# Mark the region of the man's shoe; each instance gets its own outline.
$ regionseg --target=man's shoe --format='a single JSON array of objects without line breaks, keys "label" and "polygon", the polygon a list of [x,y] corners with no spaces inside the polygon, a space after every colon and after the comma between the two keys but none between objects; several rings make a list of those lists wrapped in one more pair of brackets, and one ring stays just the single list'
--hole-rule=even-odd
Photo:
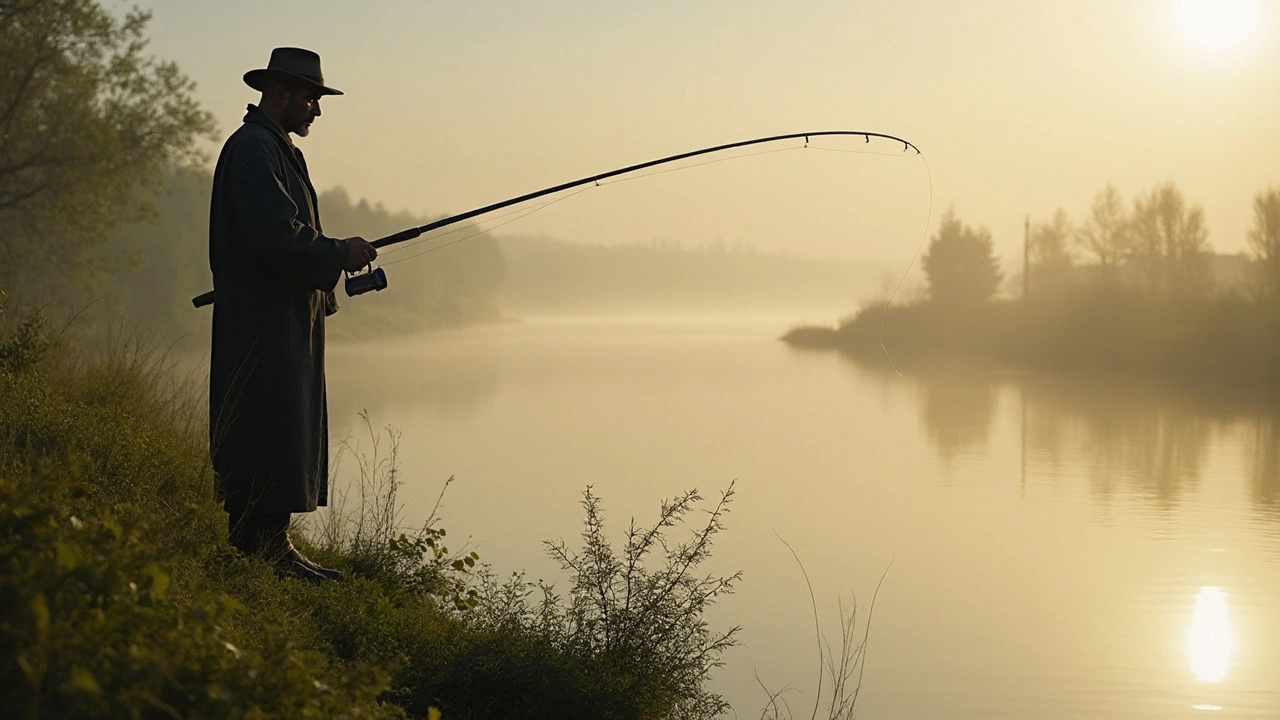
[{"label": "man's shoe", "polygon": [[300,564],[316,574],[328,580],[342,580],[344,575],[341,571],[334,569],[323,567],[312,561],[300,552],[297,548],[291,545],[285,558]]},{"label": "man's shoe", "polygon": [[285,556],[295,561],[300,563],[312,571],[330,580],[339,580],[343,579],[343,573],[335,569],[325,568],[314,562],[308,558],[299,550],[293,545],[290,532],[286,530],[284,536]]},{"label": "man's shoe", "polygon": [[272,567],[278,577],[282,578],[294,578],[313,583],[320,583],[330,579],[312,570],[305,565],[289,556],[285,556],[272,563]]}]

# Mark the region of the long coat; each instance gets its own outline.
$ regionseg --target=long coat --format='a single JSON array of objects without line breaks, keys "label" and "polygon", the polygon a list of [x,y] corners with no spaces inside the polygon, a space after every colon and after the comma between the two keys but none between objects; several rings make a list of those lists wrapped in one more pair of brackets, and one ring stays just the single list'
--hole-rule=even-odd
[{"label": "long coat", "polygon": [[210,443],[219,496],[228,512],[254,514],[308,512],[327,503],[328,467],[327,412],[324,361],[325,317],[338,309],[333,292],[350,251],[346,242],[323,235],[315,195],[303,156],[280,126],[251,104],[241,127],[227,139],[216,165],[211,202],[209,252],[216,296],[213,315],[210,381]]}]

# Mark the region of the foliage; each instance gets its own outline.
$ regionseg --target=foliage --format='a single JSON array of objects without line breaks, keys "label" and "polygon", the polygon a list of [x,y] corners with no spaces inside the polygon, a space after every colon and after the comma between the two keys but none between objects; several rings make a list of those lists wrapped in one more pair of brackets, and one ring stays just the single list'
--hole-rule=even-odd
[{"label": "foliage", "polygon": [[932,304],[868,308],[824,337],[807,336],[810,346],[835,347],[879,364],[885,364],[882,340],[898,368],[962,355],[1007,366],[1087,373],[1157,375],[1260,387],[1276,387],[1276,367],[1280,362],[1280,318],[1273,304],[1254,301],[1237,294],[1183,298],[1154,298],[1138,285],[1111,285],[1072,295],[1062,302],[1032,303],[1004,300],[961,316]]},{"label": "foliage", "polygon": [[[547,616],[548,622],[498,622],[513,615],[498,593],[479,594],[477,554],[449,550],[435,514],[419,532],[398,530],[396,435],[388,431],[392,447],[369,454],[349,446],[372,494],[329,534],[316,532],[316,554],[349,574],[343,582],[318,585],[278,580],[263,563],[237,558],[225,543],[226,516],[214,505],[204,426],[171,362],[157,346],[122,337],[110,352],[79,353],[65,342],[52,346],[43,362],[0,373],[0,620],[0,683],[0,705],[43,717],[368,717],[425,716],[438,706],[449,718],[660,717],[673,708],[712,707],[697,678],[715,653],[715,637],[703,642],[707,657],[669,657],[677,637],[635,659],[603,654],[573,632],[567,607]],[[659,626],[706,632],[700,616],[678,617],[662,613],[699,612],[699,602],[657,602],[648,619]],[[681,551],[686,559],[704,558],[710,542]],[[678,582],[667,599],[676,600],[689,584]]]},{"label": "foliage", "polygon": [[[37,309],[27,314],[7,336],[0,337],[0,371],[19,372],[31,368],[45,356],[50,344],[47,334],[47,322],[42,312]],[[4,313],[6,306],[6,297],[0,292],[0,316]],[[5,324],[0,317],[0,331],[5,330]]]},{"label": "foliage", "polygon": [[955,216],[954,211],[949,211],[942,218],[937,232],[931,240],[928,250],[921,261],[928,280],[930,300],[945,306],[971,307],[989,301],[997,290],[1001,277],[998,262],[993,252],[990,232],[985,228],[974,229],[965,225]]},{"label": "foliage", "polygon": [[478,595],[470,574],[480,558],[476,552],[452,553],[445,543],[446,530],[438,526],[438,507],[453,478],[447,479],[435,506],[421,527],[411,533],[402,531],[402,509],[397,498],[400,487],[398,455],[400,434],[390,426],[383,430],[390,447],[382,454],[382,437],[375,433],[366,412],[361,412],[371,447],[370,451],[362,454],[349,438],[340,443],[334,470],[334,476],[341,474],[342,459],[351,458],[357,465],[354,508],[347,488],[336,489],[328,507],[305,525],[320,551],[330,556],[342,556],[354,572],[391,586],[440,598],[456,610],[465,611],[475,607]]},{"label": "foliage", "polygon": [[1208,232],[1200,206],[1189,206],[1174,183],[1165,183],[1136,198],[1133,206],[1131,242],[1129,257],[1139,271],[1148,291],[1163,296],[1193,296],[1206,290],[1209,282],[1208,253]]},{"label": "foliage", "polygon": [[[157,212],[149,221],[123,224],[99,249],[106,272],[99,286],[104,297],[91,309],[96,315],[126,319],[173,338],[186,338],[185,348],[200,347],[208,341],[209,310],[193,310],[189,299],[213,285],[208,263],[208,228],[211,175],[204,169],[170,168],[161,186],[144,193]],[[393,291],[348,299],[338,290],[341,313],[326,323],[329,336],[338,340],[379,332],[400,332],[489,320],[497,317],[496,294],[503,278],[503,257],[490,237],[480,236],[433,254],[419,262],[390,267]],[[340,237],[359,235],[372,238],[423,223],[425,219],[352,200],[344,191],[336,190],[320,194],[320,204],[325,232]]]},{"label": "foliage", "polygon": [[1258,263],[1261,286],[1264,294],[1269,298],[1280,298],[1280,188],[1270,188],[1257,194],[1254,199],[1254,217],[1248,233],[1248,239],[1254,257]]},{"label": "foliage", "polygon": [[1072,224],[1065,210],[1059,208],[1049,221],[1035,224],[1031,229],[1029,241],[1030,286],[1032,296],[1058,296],[1069,287],[1074,263],[1073,250],[1071,243],[1073,232]]},{"label": "foliage", "polygon": [[105,240],[99,252],[105,273],[99,286],[103,297],[91,310],[94,314],[137,324],[172,338],[189,337],[202,343],[208,341],[210,312],[193,308],[189,299],[212,286],[208,255],[208,237],[211,176],[206,169],[171,167],[166,171],[161,186],[141,190],[138,194],[155,207],[155,215],[142,221],[123,224]]},{"label": "foliage", "polygon": [[1114,186],[1109,184],[1095,195],[1088,220],[1076,230],[1076,242],[1084,254],[1109,274],[1124,258],[1130,246],[1130,219],[1121,194]]},{"label": "foliage", "polygon": [[[672,544],[666,534],[684,521],[702,499],[695,489],[663,503],[656,521],[647,527],[631,522],[620,555],[606,538],[601,501],[588,488],[584,494],[585,524],[581,551],[572,551],[562,542],[546,544],[550,554],[572,578],[567,598],[558,595],[550,585],[528,583],[518,574],[502,585],[489,578],[475,620],[483,627],[518,632],[536,638],[571,657],[581,658],[604,677],[624,678],[630,689],[626,695],[605,695],[612,703],[581,697],[572,717],[631,717],[712,718],[728,709],[722,698],[702,688],[711,671],[720,665],[722,652],[736,644],[737,626],[721,632],[712,631],[703,614],[722,595],[731,593],[741,575],[702,574],[698,567],[709,558],[713,539],[720,532],[734,492],[731,484],[708,514],[707,520],[684,541]],[[654,555],[661,561],[653,569],[647,565]]]},{"label": "foliage", "polygon": [[108,510],[84,520],[63,512],[33,489],[49,478],[34,478],[20,483],[0,479],[0,646],[7,661],[0,664],[0,687],[5,687],[6,707],[22,717],[177,717],[200,718],[253,717],[381,717],[395,714],[375,701],[386,680],[374,671],[356,668],[334,672],[320,655],[304,651],[276,629],[264,626],[257,647],[243,649],[231,641],[225,626],[229,615],[245,613],[244,605],[227,597],[193,603],[175,601],[163,545],[145,544],[146,520],[134,514],[118,517]]},{"label": "foliage", "polygon": [[[817,636],[820,669],[811,717],[816,719],[821,711],[825,720],[853,720],[856,716],[857,699],[860,693],[867,654],[867,643],[869,632],[869,619],[860,634],[857,628],[857,601],[847,604],[842,600],[839,607],[840,631],[837,648],[820,629]],[[789,685],[774,691],[760,682],[768,698],[760,714],[760,720],[791,720],[795,717],[785,696],[794,689]],[[823,692],[823,680],[829,680],[831,686],[827,693]],[[815,625],[817,620],[815,603]]]},{"label": "foliage", "polygon": [[119,19],[95,0],[5,0],[0,3],[0,284],[35,303],[83,290],[94,250],[120,221],[150,216],[153,206],[135,193],[138,185],[157,185],[165,168],[196,159],[196,141],[213,133],[213,118],[193,100],[194,85],[174,64],[143,56],[148,13],[135,10]]}]

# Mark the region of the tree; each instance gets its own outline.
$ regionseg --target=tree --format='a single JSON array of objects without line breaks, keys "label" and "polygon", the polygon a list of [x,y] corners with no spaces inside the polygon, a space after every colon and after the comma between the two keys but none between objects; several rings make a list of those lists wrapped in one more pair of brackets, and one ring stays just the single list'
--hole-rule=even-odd
[{"label": "tree", "polygon": [[1170,182],[1157,187],[1146,195],[1135,199],[1133,215],[1130,256],[1150,290],[1161,294],[1178,295],[1198,294],[1206,289],[1209,280],[1208,231],[1204,223],[1203,210],[1198,206],[1188,206],[1180,191]]},{"label": "tree", "polygon": [[989,301],[998,288],[1001,276],[997,260],[993,253],[990,232],[985,228],[974,229],[964,225],[951,210],[944,215],[922,263],[929,286],[930,299],[935,302],[968,306]]},{"label": "tree", "polygon": [[1029,249],[1030,285],[1032,294],[1057,294],[1068,286],[1074,262],[1071,241],[1073,233],[1072,224],[1065,210],[1059,208],[1050,221],[1035,225],[1030,232]]},{"label": "tree", "polygon": [[194,84],[173,64],[143,57],[149,13],[135,10],[120,18],[110,13],[95,0],[0,0],[0,286],[38,302],[82,284],[94,260],[94,251],[120,223],[153,215],[152,205],[140,188],[157,188],[169,168],[201,159],[195,142],[214,133],[213,117],[193,101]]},{"label": "tree", "polygon": [[1095,195],[1088,220],[1077,230],[1075,237],[1077,245],[1085,254],[1087,259],[1095,261],[1102,271],[1104,278],[1111,278],[1115,268],[1125,256],[1130,244],[1130,219],[1121,195],[1115,187],[1109,184]]},{"label": "tree", "polygon": [[1272,298],[1280,297],[1280,188],[1271,188],[1256,195],[1254,201],[1254,216],[1253,223],[1248,232],[1248,240],[1260,269],[1262,288],[1265,295]]}]

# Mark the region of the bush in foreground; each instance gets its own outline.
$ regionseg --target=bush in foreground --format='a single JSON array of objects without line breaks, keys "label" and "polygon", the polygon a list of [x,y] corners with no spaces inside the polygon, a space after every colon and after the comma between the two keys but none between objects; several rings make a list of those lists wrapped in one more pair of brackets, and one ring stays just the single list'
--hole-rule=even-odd
[{"label": "bush in foreground", "polygon": [[702,685],[736,631],[710,632],[701,612],[736,579],[692,574],[707,556],[728,500],[727,493],[707,526],[667,553],[663,567],[648,574],[637,559],[667,544],[663,536],[699,499],[692,492],[665,506],[656,525],[642,532],[632,527],[623,556],[615,558],[603,534],[598,500],[588,494],[583,551],[551,546],[573,578],[563,598],[547,587],[495,582],[477,565],[475,553],[450,552],[434,519],[416,532],[399,529],[393,439],[391,463],[369,462],[363,475],[372,483],[354,522],[312,531],[316,552],[351,574],[347,581],[316,586],[275,578],[264,564],[239,558],[224,543],[225,516],[215,504],[198,408],[157,345],[133,341],[94,357],[51,342],[37,316],[0,317],[0,504],[0,705],[24,717],[422,717],[437,707],[449,718],[709,718],[726,706]]}]

